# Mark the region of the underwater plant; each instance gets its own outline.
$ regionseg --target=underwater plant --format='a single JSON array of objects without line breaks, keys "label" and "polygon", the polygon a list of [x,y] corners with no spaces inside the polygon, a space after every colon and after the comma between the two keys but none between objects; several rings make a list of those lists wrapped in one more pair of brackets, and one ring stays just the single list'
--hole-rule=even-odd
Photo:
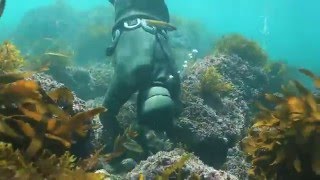
[{"label": "underwater plant", "polygon": [[285,63],[281,61],[277,61],[273,62],[273,60],[271,63],[271,61],[267,63],[266,63],[263,69],[267,73],[276,75],[281,76],[285,75],[285,74],[287,71],[287,64],[285,64]]},{"label": "underwater plant", "polygon": [[87,133],[91,128],[90,120],[96,115],[106,110],[103,108],[95,108],[91,110],[74,114],[72,110],[74,97],[72,93],[66,88],[59,88],[47,93],[34,81],[25,79],[32,75],[32,73],[23,72],[25,73],[13,73],[0,75],[0,103],[1,107],[0,112],[0,141],[12,143],[14,148],[17,148],[23,151],[31,158],[42,152],[43,149],[48,149],[57,154],[61,154],[71,147],[72,144],[76,142],[77,138],[85,137]]},{"label": "underwater plant", "polygon": [[233,90],[234,88],[233,84],[230,82],[224,82],[223,77],[216,68],[212,66],[213,67],[208,67],[205,71],[200,81],[200,92],[203,94],[216,94],[227,93]]},{"label": "underwater plant", "polygon": [[77,158],[68,152],[66,152],[59,157],[46,151],[36,158],[31,161],[24,153],[19,150],[15,150],[11,144],[0,142],[0,169],[1,179],[72,179],[82,177],[83,179],[100,180],[105,179],[107,175],[100,173],[96,173],[88,172],[84,166],[80,166],[85,162],[90,164],[95,161],[92,157],[85,160],[77,162]]},{"label": "underwater plant", "polygon": [[227,35],[222,37],[221,39],[216,42],[214,49],[214,53],[220,53],[230,55],[235,54],[242,58],[242,59],[247,60],[250,64],[259,66],[263,65],[267,62],[268,58],[267,54],[264,51],[259,45],[257,42],[250,40],[239,34],[230,34],[232,35]]},{"label": "underwater plant", "polygon": [[118,135],[114,142],[113,152],[112,150],[112,152],[105,155],[104,154],[104,159],[107,163],[108,162],[123,155],[125,152],[129,151],[137,153],[141,153],[143,152],[143,148],[133,139],[136,138],[138,136],[138,132],[137,132],[130,126],[129,126],[122,135]]},{"label": "underwater plant", "polygon": [[186,153],[182,155],[179,160],[169,166],[165,168],[163,172],[157,177],[159,180],[164,180],[169,179],[170,175],[174,174],[172,173],[177,173],[178,175],[177,174],[177,179],[182,179],[181,177],[179,178],[179,172],[176,172],[180,170],[181,170],[184,165],[185,167],[186,162],[190,159],[191,155],[190,153]]},{"label": "underwater plant", "polygon": [[8,41],[5,41],[0,47],[0,72],[4,71],[5,72],[9,72],[17,70],[24,64],[24,60],[21,55],[19,50],[13,44]]},{"label": "underwater plant", "polygon": [[[320,95],[314,94],[297,81],[292,81],[288,86],[284,86],[281,94],[277,95],[273,94],[266,94],[265,99],[270,103],[274,104],[274,108],[267,108],[260,104],[258,106],[260,111],[255,118],[255,122],[249,130],[248,135],[242,141],[242,150],[247,154],[252,166],[248,171],[249,179],[256,179],[260,180],[271,179],[320,179],[320,100]],[[301,68],[300,72],[310,77],[314,80],[314,85],[319,91],[320,87],[320,78],[309,71]]]}]

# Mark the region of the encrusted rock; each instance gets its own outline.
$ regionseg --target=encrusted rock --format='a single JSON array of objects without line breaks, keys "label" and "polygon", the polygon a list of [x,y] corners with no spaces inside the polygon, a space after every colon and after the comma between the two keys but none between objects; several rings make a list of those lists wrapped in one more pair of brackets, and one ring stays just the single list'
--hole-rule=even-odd
[{"label": "encrusted rock", "polygon": [[[251,118],[252,113],[249,107],[252,102],[263,92],[268,83],[266,74],[263,72],[261,67],[255,67],[237,56],[215,55],[217,56],[209,56],[195,63],[182,74],[182,99],[184,107],[180,117],[175,123],[177,128],[177,134],[184,143],[189,145],[196,154],[207,163],[211,165],[220,166],[225,160],[227,154],[227,150],[235,145],[236,141],[240,138],[243,130]],[[200,91],[201,83],[201,79],[206,70],[211,67],[215,68],[222,75],[223,81],[232,84],[233,88],[231,91],[222,95],[218,94],[211,96],[204,96]]]},{"label": "encrusted rock", "polygon": [[[32,76],[31,79],[37,81],[44,90],[44,91],[48,92],[53,90],[64,86],[64,84],[58,82],[51,77],[51,76],[44,73],[37,73]],[[76,96],[74,92],[73,91],[74,98],[75,96],[73,107],[74,113],[80,112],[86,110],[85,101],[82,100]]]},{"label": "encrusted rock", "polygon": [[[165,168],[169,167],[176,162],[179,161],[182,155],[186,153],[183,149],[174,149],[173,151],[167,152],[161,151],[154,155],[149,157],[146,161],[141,161],[129,174],[128,172],[126,179],[137,179],[141,173],[146,179],[156,179],[157,176],[161,176],[165,169]],[[197,156],[191,155],[191,157],[187,160],[185,164],[182,168],[180,172],[183,179],[191,179],[195,176],[199,177],[204,180],[234,180],[238,179],[234,176],[224,171],[217,170],[204,164]],[[169,177],[176,177],[175,172]]]},{"label": "encrusted rock", "polygon": [[247,179],[248,179],[247,172],[247,171],[250,167],[250,163],[246,162],[246,158],[245,155],[240,149],[239,145],[229,149],[228,151],[227,160],[225,164],[224,165],[224,169],[231,173],[240,179],[244,180]]}]

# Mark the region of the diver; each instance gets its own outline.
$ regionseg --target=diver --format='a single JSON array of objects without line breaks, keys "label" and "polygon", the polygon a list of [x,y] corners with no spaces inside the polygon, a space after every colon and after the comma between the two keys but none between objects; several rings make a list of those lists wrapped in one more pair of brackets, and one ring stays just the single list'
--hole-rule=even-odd
[{"label": "diver", "polygon": [[6,0],[0,0],[0,17],[1,17],[3,13],[5,8]]},{"label": "diver", "polygon": [[172,55],[171,49],[168,40],[168,31],[172,31],[176,28],[169,24],[169,14],[167,6],[163,0],[109,0],[115,8],[115,23],[112,30],[112,44],[107,48],[106,55],[112,57],[114,64],[115,72],[110,85],[106,93],[103,105],[107,108],[107,112],[100,115],[101,124],[102,123],[110,141],[107,142],[113,143],[113,139],[122,132],[116,117],[123,104],[127,102],[134,92],[138,92],[137,101],[137,118],[139,123],[147,126],[155,130],[168,131],[172,126],[172,121],[175,116],[179,114],[180,104],[179,98],[180,90],[180,79],[176,65]]}]

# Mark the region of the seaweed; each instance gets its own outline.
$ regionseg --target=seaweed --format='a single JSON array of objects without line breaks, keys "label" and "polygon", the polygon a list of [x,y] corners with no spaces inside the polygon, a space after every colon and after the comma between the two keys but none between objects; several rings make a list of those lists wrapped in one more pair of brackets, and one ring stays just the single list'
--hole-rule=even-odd
[{"label": "seaweed", "polygon": [[101,180],[106,178],[104,174],[100,173],[94,173],[88,172],[78,166],[76,157],[67,152],[59,157],[44,150],[41,155],[37,158],[30,161],[27,155],[19,150],[14,150],[11,144],[0,142],[0,169],[1,179],[70,179],[82,177],[83,179]]},{"label": "seaweed", "polygon": [[234,89],[234,85],[230,82],[225,82],[223,79],[223,77],[215,67],[210,67],[206,69],[201,79],[200,92],[203,94],[220,94],[227,93],[233,90]]},{"label": "seaweed", "polygon": [[190,153],[185,153],[181,155],[180,159],[179,159],[175,162],[169,166],[165,168],[161,174],[156,177],[157,180],[168,180],[171,175],[175,173],[175,178],[179,180],[182,179],[181,174],[181,170],[188,160],[190,159],[191,155]]},{"label": "seaweed", "polygon": [[[320,96],[313,93],[297,81],[291,81],[288,86],[283,86],[282,93],[278,95],[272,94],[266,94],[265,99],[270,103],[274,105],[272,109],[259,104],[260,112],[256,115],[254,124],[249,130],[248,135],[242,141],[242,149],[247,154],[252,166],[248,172],[250,179],[319,179],[320,177],[320,113]],[[312,78],[317,89],[320,89],[320,78],[308,70],[300,68],[300,72]]]},{"label": "seaweed", "polygon": [[46,93],[38,83],[30,79],[34,72],[7,72],[1,71],[0,76],[0,157],[0,170],[1,178],[8,179],[71,179],[77,177],[83,177],[86,179],[104,179],[106,175],[92,172],[97,165],[101,150],[97,151],[87,159],[81,160],[72,155],[68,152],[72,144],[76,143],[80,139],[86,136],[88,132],[92,127],[91,119],[96,115],[106,110],[100,107],[92,109],[87,111],[75,113],[73,110],[74,99],[73,94],[69,89],[62,87]]},{"label": "seaweed", "polygon": [[216,53],[221,53],[231,55],[235,54],[245,60],[249,63],[253,65],[259,65],[257,66],[265,65],[268,59],[268,57],[264,50],[261,48],[257,42],[250,40],[239,34],[231,34],[223,37],[219,40],[217,42],[215,46],[214,51]]},{"label": "seaweed", "polygon": [[59,88],[47,94],[35,81],[24,79],[32,74],[30,73],[12,73],[8,74],[0,75],[0,102],[1,106],[0,113],[0,141],[12,143],[14,147],[26,152],[27,155],[31,158],[35,157],[38,154],[44,149],[48,149],[57,154],[61,154],[71,147],[72,144],[75,143],[78,138],[85,137],[91,126],[90,120],[96,115],[106,110],[103,108],[96,108],[88,111],[72,114],[70,108],[73,104],[73,97],[71,92],[65,88]]},{"label": "seaweed", "polygon": [[[181,170],[186,163],[190,158],[191,157],[191,153],[185,153],[181,155],[180,159],[177,160],[177,161],[170,165],[164,168],[164,169],[160,174],[155,177],[156,180],[167,180],[170,178],[171,180],[171,177],[175,172],[174,179],[182,180],[183,179],[181,174]],[[138,178],[139,180],[143,180],[147,179],[144,175],[143,173],[140,173]],[[194,174],[192,174],[192,178],[196,179],[200,179],[200,177],[198,175]]]},{"label": "seaweed", "polygon": [[129,151],[137,153],[141,153],[143,152],[143,148],[133,139],[138,136],[138,133],[135,131],[133,129],[130,125],[124,132],[123,135],[118,135],[114,142],[113,152],[104,155],[104,159],[106,162],[110,162],[112,160],[121,156],[126,152]]},{"label": "seaweed", "polygon": [[10,72],[18,70],[24,64],[24,60],[21,55],[19,50],[13,44],[8,41],[5,41],[0,47],[0,72]]}]

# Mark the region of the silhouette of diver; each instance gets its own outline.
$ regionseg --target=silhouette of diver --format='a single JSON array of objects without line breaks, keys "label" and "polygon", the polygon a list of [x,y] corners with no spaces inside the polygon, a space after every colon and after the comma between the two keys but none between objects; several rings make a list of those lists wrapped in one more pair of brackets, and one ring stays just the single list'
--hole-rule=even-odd
[{"label": "silhouette of diver", "polygon": [[115,9],[115,23],[113,27],[113,40],[111,44],[107,49],[107,56],[112,56],[114,60],[115,70],[115,74],[107,91],[103,105],[107,108],[107,112],[100,115],[101,122],[108,133],[109,142],[113,143],[114,136],[118,135],[122,132],[116,117],[122,105],[136,92],[138,92],[137,105],[137,116],[140,123],[148,126],[156,130],[164,130],[168,131],[172,126],[172,120],[177,113],[180,106],[179,96],[180,92],[180,80],[177,68],[169,45],[167,32],[176,29],[169,24],[169,12],[164,0],[109,0],[113,5]]},{"label": "silhouette of diver", "polygon": [[3,13],[5,8],[6,0],[0,0],[0,17],[1,17]]}]

